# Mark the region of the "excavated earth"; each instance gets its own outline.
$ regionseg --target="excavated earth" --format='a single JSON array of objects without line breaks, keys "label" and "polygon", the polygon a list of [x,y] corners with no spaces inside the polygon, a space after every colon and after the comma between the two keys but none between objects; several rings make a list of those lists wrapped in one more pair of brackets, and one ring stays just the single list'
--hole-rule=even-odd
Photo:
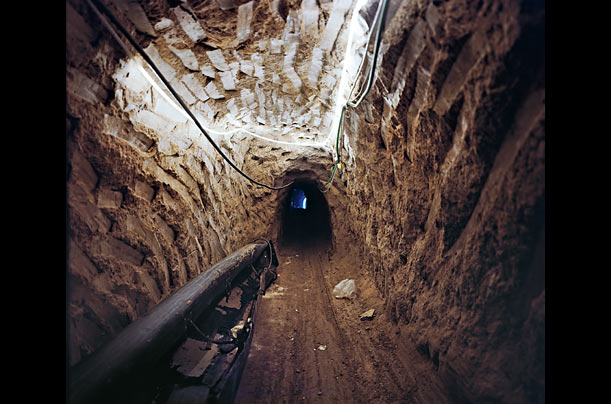
[{"label": "excavated earth", "polygon": [[[371,90],[359,108],[347,110],[340,140],[342,166],[324,194],[315,189],[330,177],[336,140],[330,133],[353,3],[338,1],[263,0],[253,2],[249,37],[237,44],[238,2],[224,11],[217,1],[105,1],[143,48],[154,49],[181,92],[194,76],[203,88],[213,82],[225,98],[201,100],[203,92],[185,93],[202,122],[218,131],[211,136],[238,167],[259,181],[277,186],[297,180],[310,190],[315,207],[307,218],[291,222],[288,205],[291,188],[275,191],[256,186],[237,174],[188,120],[169,104],[135,67],[138,59],[124,50],[85,0],[67,0],[66,9],[67,335],[67,367],[77,364],[177,289],[233,251],[258,238],[273,239],[279,256],[278,278],[262,298],[252,346],[236,400],[240,403],[346,402],[417,403],[544,403],[545,397],[545,83],[544,43],[545,9],[543,1],[493,0],[390,0]],[[199,68],[211,63],[206,52],[221,50],[231,68],[236,90],[223,89],[218,69],[214,79],[188,66],[170,47],[192,50]],[[328,23],[341,14],[345,19],[315,81],[307,79]],[[355,279],[356,292],[352,299],[335,299],[332,288],[343,279]],[[177,17],[187,13],[207,35],[205,39],[193,41]],[[322,143],[306,147],[271,142],[234,129],[240,125],[276,141]],[[262,61],[263,74],[259,78],[236,58]],[[304,28],[312,6],[319,10],[313,27]],[[366,28],[377,2],[370,2],[361,25]],[[272,51],[270,39],[285,39],[279,54]],[[361,45],[353,55],[363,57],[363,35],[357,37]],[[361,321],[360,315],[374,308],[373,318]],[[302,80],[302,87],[295,86],[294,73]]]}]

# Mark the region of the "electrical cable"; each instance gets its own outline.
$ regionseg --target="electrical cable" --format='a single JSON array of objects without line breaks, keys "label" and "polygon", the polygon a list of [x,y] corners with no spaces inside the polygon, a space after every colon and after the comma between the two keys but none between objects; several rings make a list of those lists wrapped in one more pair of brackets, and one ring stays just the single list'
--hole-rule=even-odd
[{"label": "electrical cable", "polygon": [[381,4],[377,11],[375,16],[377,24],[376,35],[374,46],[373,55],[371,63],[370,71],[368,76],[367,85],[365,92],[360,96],[356,102],[348,101],[346,104],[354,108],[358,107],[363,100],[369,92],[372,86],[375,67],[379,50],[380,38],[381,31],[382,27],[382,21],[385,15],[386,11],[387,4],[387,0],[381,0]]},{"label": "electrical cable", "polygon": [[244,177],[253,183],[262,187],[272,190],[280,190],[293,185],[294,181],[279,187],[270,186],[253,179],[236,166],[226,155],[203,128],[197,119],[189,109],[182,99],[159,70],[152,60],[140,46],[131,35],[108,8],[99,0],[92,0],[96,7],[99,7],[102,11],[118,28],[121,32],[155,72],[161,80],[166,86],[192,120],[219,154],[228,162],[231,167]]},{"label": "electrical cable", "polygon": [[337,168],[340,163],[339,142],[339,135],[341,131],[343,124],[343,119],[346,108],[346,105],[344,105],[341,111],[337,134],[336,139],[336,151],[337,159],[335,163],[330,177],[325,184],[321,187],[321,191],[324,193],[328,191],[328,189],[324,190],[326,186],[331,183],[334,178]]},{"label": "electrical cable", "polygon": [[[342,108],[336,136],[336,152],[337,158],[332,170],[330,178],[320,187],[322,192],[326,192],[329,190],[324,188],[333,181],[338,166],[341,164],[340,157],[339,138],[343,124],[344,114],[347,106],[354,108],[358,107],[369,92],[372,86],[374,73],[379,49],[381,29],[382,29],[382,21],[386,12],[387,0],[381,0],[381,2],[376,13],[375,20],[375,24],[377,24],[376,34],[372,60],[369,74],[367,80],[367,84],[366,89],[358,99],[356,102],[349,101],[356,86],[356,82],[352,88],[347,102]],[[365,57],[361,62],[357,73],[360,74],[364,63]],[[372,30],[367,41],[367,47],[370,43]]]}]

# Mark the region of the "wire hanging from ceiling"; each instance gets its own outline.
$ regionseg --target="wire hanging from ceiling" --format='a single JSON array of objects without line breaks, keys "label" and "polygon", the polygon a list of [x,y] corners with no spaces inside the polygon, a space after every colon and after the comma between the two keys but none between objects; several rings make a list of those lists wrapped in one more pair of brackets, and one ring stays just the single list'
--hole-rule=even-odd
[{"label": "wire hanging from ceiling", "polygon": [[[346,107],[357,108],[368,94],[372,86],[379,48],[383,23],[382,23],[386,12],[387,4],[387,0],[380,0],[380,2],[374,18],[374,23],[372,27],[377,25],[373,53],[369,73],[367,77],[365,89],[361,88],[362,94],[354,98],[351,97],[356,87],[358,80],[354,83],[347,100],[345,104],[342,106],[336,135],[336,160],[334,164],[330,178],[320,187],[323,192],[329,191],[326,188],[333,180],[337,170],[342,168],[340,157],[339,139],[341,131],[343,127],[343,123]],[[362,70],[366,56],[365,54],[357,71],[357,78]],[[367,46],[370,44],[373,28],[367,41]],[[351,98],[356,100],[352,102]]]},{"label": "wire hanging from ceiling", "polygon": [[[205,130],[178,94],[157,67],[148,55],[119,21],[111,11],[100,0],[87,0],[97,10],[97,14],[101,16],[99,11],[106,15],[127,39],[130,43],[145,60],[176,99],[184,110],[193,121],[206,138],[229,165],[241,175],[256,185],[272,190],[280,190],[293,185],[294,181],[278,187],[267,185],[252,178],[235,165],[235,163],[229,159],[216,143]],[[130,54],[131,54],[121,42],[115,32],[113,35],[122,44],[121,46]]]}]

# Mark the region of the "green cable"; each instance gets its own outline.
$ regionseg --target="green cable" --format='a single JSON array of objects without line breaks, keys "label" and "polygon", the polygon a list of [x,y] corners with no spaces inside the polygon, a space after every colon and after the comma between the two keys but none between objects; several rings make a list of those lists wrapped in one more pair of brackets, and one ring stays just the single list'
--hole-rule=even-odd
[{"label": "green cable", "polygon": [[372,86],[373,80],[373,75],[378,54],[379,51],[380,37],[382,26],[382,20],[385,15],[387,3],[387,0],[380,0],[382,1],[379,18],[377,21],[378,26],[377,26],[375,43],[374,48],[372,61],[370,71],[368,78],[366,91],[359,97],[358,101],[354,103],[349,100],[346,104],[354,108],[358,107],[363,100],[369,92]]},{"label": "green cable", "polygon": [[346,105],[344,105],[341,112],[340,117],[337,133],[336,140],[336,148],[337,160],[335,164],[334,165],[331,176],[327,182],[322,186],[322,188],[326,187],[329,183],[331,183],[335,175],[336,170],[339,163],[340,163],[339,146],[339,135],[341,131],[341,129],[343,125],[343,119],[346,108]]},{"label": "green cable", "polygon": [[[347,106],[354,108],[358,107],[369,92],[372,86],[373,80],[373,75],[378,54],[380,41],[380,37],[382,25],[382,20],[385,15],[387,3],[387,0],[381,0],[381,5],[376,16],[376,21],[377,25],[375,42],[372,62],[369,75],[368,76],[366,91],[361,95],[356,103],[349,101],[342,107],[336,138],[336,149],[337,159],[334,165],[330,178],[320,189],[324,189],[327,185],[331,183],[334,178],[337,168],[340,162],[339,138],[343,124],[344,114]],[[350,93],[351,95],[355,87],[353,87]]]}]

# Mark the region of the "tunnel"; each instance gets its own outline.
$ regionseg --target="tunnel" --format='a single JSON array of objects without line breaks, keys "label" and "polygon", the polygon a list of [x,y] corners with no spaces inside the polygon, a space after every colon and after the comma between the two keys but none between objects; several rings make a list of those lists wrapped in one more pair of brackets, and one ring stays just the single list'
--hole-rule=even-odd
[{"label": "tunnel", "polygon": [[282,222],[278,239],[279,245],[288,248],[322,248],[329,247],[332,240],[332,231],[328,204],[318,185],[311,181],[303,180],[296,180],[282,202],[281,208]]},{"label": "tunnel", "polygon": [[[545,5],[542,1],[504,0],[459,1],[413,0],[66,0],[65,225],[65,273],[65,306],[66,374],[69,384],[76,369],[102,355],[122,335],[140,336],[131,330],[160,307],[207,301],[205,319],[190,312],[158,317],[170,321],[172,341],[155,344],[158,363],[147,363],[147,355],[128,364],[143,365],[125,373],[121,386],[130,386],[129,376],[139,375],[138,404],[200,402],[224,388],[237,404],[288,402],[327,403],[544,403],[546,394]],[[203,277],[209,280],[216,299],[179,298]],[[229,260],[243,264],[235,278],[221,278],[215,271]],[[236,315],[236,323],[219,325],[224,315]],[[127,360],[140,351],[135,348],[122,356]],[[214,377],[232,374],[224,385]],[[146,374],[147,368],[159,369],[154,378]],[[148,381],[163,382],[163,393]]]}]

